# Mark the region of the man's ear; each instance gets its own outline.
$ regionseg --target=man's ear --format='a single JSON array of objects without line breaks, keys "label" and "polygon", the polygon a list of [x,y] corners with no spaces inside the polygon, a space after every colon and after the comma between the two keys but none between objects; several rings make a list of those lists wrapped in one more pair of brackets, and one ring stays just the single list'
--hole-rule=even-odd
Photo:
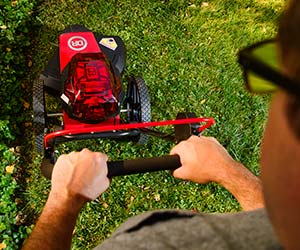
[{"label": "man's ear", "polygon": [[291,95],[287,95],[286,93],[286,104],[284,108],[285,108],[288,125],[291,130],[291,131],[299,141],[300,144],[300,99]]}]

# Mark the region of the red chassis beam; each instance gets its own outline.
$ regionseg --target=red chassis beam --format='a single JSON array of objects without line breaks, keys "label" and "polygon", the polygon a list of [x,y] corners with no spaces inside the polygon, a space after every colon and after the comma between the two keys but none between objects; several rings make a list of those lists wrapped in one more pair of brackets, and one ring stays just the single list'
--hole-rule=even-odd
[{"label": "red chassis beam", "polygon": [[206,123],[198,128],[198,132],[201,132],[215,123],[215,120],[212,118],[187,118],[185,119],[171,120],[151,122],[131,123],[127,124],[107,125],[100,125],[97,127],[91,127],[62,130],[60,130],[47,134],[44,139],[44,145],[46,149],[49,146],[48,141],[56,138],[57,137],[61,137],[69,135],[90,134],[105,132],[111,131],[126,130],[143,128],[161,126],[178,125],[183,124],[202,123]]}]

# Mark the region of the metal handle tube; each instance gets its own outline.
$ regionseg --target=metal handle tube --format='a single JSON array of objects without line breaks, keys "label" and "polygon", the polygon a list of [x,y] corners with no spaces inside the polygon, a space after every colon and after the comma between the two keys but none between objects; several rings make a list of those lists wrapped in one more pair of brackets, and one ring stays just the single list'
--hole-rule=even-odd
[{"label": "metal handle tube", "polygon": [[118,161],[107,162],[108,168],[108,175],[107,175],[109,178],[117,176],[127,175],[141,173],[158,171],[163,170],[174,170],[180,167],[181,166],[180,157],[177,155],[165,155],[167,156],[149,158],[137,159],[130,160]]},{"label": "metal handle tube", "polygon": [[[165,155],[167,156],[148,158],[134,159],[130,160],[114,161],[107,162],[108,170],[108,177],[111,178],[117,176],[129,175],[133,174],[151,172],[165,170],[174,170],[181,166],[180,157],[177,155]],[[44,158],[42,162],[41,171],[45,177],[51,179],[52,171],[54,166],[54,162],[52,162],[50,158]]]}]

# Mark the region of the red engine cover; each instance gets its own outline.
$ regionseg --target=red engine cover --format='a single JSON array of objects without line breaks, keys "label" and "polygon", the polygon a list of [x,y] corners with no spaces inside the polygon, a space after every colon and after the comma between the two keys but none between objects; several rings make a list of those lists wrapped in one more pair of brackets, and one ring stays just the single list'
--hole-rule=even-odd
[{"label": "red engine cover", "polygon": [[68,33],[64,33],[59,36],[59,40],[60,68],[60,72],[62,73],[65,68],[75,54],[80,53],[92,53],[101,52],[94,35],[92,32],[72,32]]},{"label": "red engine cover", "polygon": [[60,60],[61,72],[67,71],[67,78],[64,82],[64,92],[61,97],[65,104],[64,107],[69,116],[83,122],[92,123],[96,123],[107,119],[119,113],[119,97],[121,89],[121,85],[119,77],[115,76],[111,65],[99,48],[93,33],[89,32],[73,33],[68,33],[60,35]]}]

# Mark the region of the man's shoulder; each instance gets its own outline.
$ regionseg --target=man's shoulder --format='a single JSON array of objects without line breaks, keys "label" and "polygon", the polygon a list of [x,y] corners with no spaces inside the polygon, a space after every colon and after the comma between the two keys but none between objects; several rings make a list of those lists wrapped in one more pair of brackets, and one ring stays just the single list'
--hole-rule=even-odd
[{"label": "man's shoulder", "polygon": [[147,212],[131,218],[127,221],[107,240],[98,248],[101,249],[148,249],[243,249],[279,249],[279,244],[275,237],[267,216],[265,210],[260,209],[250,212],[244,212],[225,214],[208,214],[179,210],[162,210]]}]

